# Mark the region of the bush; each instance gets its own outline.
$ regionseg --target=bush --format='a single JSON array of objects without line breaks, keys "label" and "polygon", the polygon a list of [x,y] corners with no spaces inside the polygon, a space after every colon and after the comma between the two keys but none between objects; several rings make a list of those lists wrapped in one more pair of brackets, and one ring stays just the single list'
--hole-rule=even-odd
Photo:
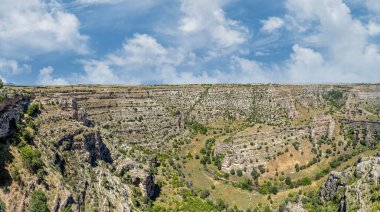
[{"label": "bush", "polygon": [[46,196],[44,192],[38,189],[34,191],[33,191],[31,195],[30,206],[30,212],[48,212],[49,210],[47,206],[47,200]]},{"label": "bush", "polygon": [[259,189],[259,193],[265,195],[270,193],[273,194],[275,194],[275,196],[278,192],[278,188],[274,185],[273,185],[269,182],[267,182],[267,183],[260,186]]},{"label": "bush", "polygon": [[27,145],[20,147],[21,155],[21,157],[26,165],[28,169],[30,169],[32,172],[37,173],[38,170],[43,168],[43,162],[41,158],[41,153],[37,150],[33,149],[31,146]]},{"label": "bush", "polygon": [[241,177],[243,175],[242,170],[238,169],[240,170],[237,170],[237,176]]},{"label": "bush", "polygon": [[260,172],[262,173],[260,174],[264,174],[266,170],[265,169],[264,165],[259,165],[259,167],[258,167]]},{"label": "bush", "polygon": [[208,197],[210,194],[208,190],[206,188],[205,190],[201,191],[200,196],[200,198],[204,199]]},{"label": "bush", "polygon": [[291,185],[292,184],[290,176],[287,176],[285,180],[285,184],[287,185]]},{"label": "bush", "polygon": [[256,169],[253,169],[251,173],[252,178],[256,180],[257,179],[259,178],[260,174]]},{"label": "bush", "polygon": [[40,111],[40,104],[36,103],[33,103],[29,105],[27,110],[27,114],[32,117],[36,116]]},{"label": "bush", "polygon": [[195,122],[194,121],[191,125],[191,129],[196,133],[198,133],[198,132],[204,135],[207,133],[207,127],[206,127],[203,125],[199,123]]},{"label": "bush", "polygon": [[296,172],[299,172],[300,171],[300,167],[298,163],[295,165]]},{"label": "bush", "polygon": [[6,211],[6,207],[5,203],[1,200],[0,201],[0,210],[1,212]]},{"label": "bush", "polygon": [[300,183],[302,186],[311,185],[311,179],[307,177],[305,177],[301,179]]}]

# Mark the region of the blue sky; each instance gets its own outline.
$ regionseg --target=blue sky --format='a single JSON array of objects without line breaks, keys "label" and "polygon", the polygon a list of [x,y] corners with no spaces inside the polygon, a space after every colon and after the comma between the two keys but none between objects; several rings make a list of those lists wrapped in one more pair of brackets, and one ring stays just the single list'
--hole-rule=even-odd
[{"label": "blue sky", "polygon": [[0,0],[0,78],[7,82],[29,85],[102,84],[176,84],[199,83],[349,83],[353,82],[380,83],[380,1],[376,0],[245,0],[69,0]]}]

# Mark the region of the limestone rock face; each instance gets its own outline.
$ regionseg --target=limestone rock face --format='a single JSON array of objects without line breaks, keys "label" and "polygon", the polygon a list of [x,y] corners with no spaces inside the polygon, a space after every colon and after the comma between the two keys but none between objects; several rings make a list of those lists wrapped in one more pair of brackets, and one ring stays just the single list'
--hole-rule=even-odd
[{"label": "limestone rock face", "polygon": [[337,194],[339,187],[343,187],[344,189],[345,183],[343,182],[341,182],[341,178],[340,173],[334,172],[332,172],[325,183],[321,190],[320,194],[322,198],[323,199],[328,201],[330,200]]},{"label": "limestone rock face", "polygon": [[84,148],[88,153],[88,161],[93,167],[95,164],[96,160],[100,159],[111,164],[112,160],[109,149],[107,147],[103,142],[101,137],[99,133],[97,132],[93,132],[88,134],[84,135],[85,140],[84,141]]},{"label": "limestone rock face", "polygon": [[3,138],[9,136],[13,127],[20,121],[20,109],[16,107],[12,108],[10,108],[3,110],[5,111],[0,112],[0,138]]},{"label": "limestone rock face", "polygon": [[304,209],[301,202],[295,203],[288,202],[286,205],[285,210],[285,211],[290,212],[303,212],[308,211]]},{"label": "limestone rock face", "polygon": [[59,105],[62,110],[68,111],[75,110],[73,111],[78,110],[78,104],[76,100],[76,98],[67,98],[69,99],[64,98],[60,98],[58,101]]},{"label": "limestone rock face", "polygon": [[346,130],[352,133],[354,138],[364,145],[368,147],[372,147],[376,146],[376,143],[378,139],[376,136],[380,135],[380,122],[366,121],[360,121],[344,120],[340,120],[347,125],[347,129]]},{"label": "limestone rock face", "polygon": [[380,201],[372,196],[373,191],[378,191],[380,183],[380,157],[375,156],[373,157],[362,157],[355,166],[351,167],[340,172],[332,172],[324,185],[321,189],[320,195],[323,200],[328,201],[339,201],[339,211],[349,211],[353,210],[358,211],[370,211],[374,201]]},{"label": "limestone rock face", "polygon": [[149,174],[145,179],[143,183],[147,197],[151,199],[155,197],[156,193],[156,191],[155,178],[153,174]]},{"label": "limestone rock face", "polygon": [[99,132],[89,132],[81,134],[80,135],[81,131],[77,131],[78,135],[72,134],[65,135],[62,139],[57,142],[58,146],[59,146],[64,150],[77,150],[84,153],[85,159],[91,166],[96,166],[96,160],[102,160],[109,163],[112,163],[112,160],[109,149],[107,147],[103,142],[101,136]]}]

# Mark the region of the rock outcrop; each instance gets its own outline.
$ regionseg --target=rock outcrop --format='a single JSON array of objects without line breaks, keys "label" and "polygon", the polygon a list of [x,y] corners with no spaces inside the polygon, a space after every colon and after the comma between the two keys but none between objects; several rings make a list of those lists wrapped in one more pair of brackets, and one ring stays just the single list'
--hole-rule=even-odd
[{"label": "rock outcrop", "polygon": [[16,107],[10,107],[0,112],[0,138],[3,138],[9,136],[11,132],[11,130],[15,128],[17,123],[20,121],[20,108]]},{"label": "rock outcrop", "polygon": [[102,138],[99,132],[86,132],[76,131],[80,134],[70,134],[66,135],[56,143],[63,150],[68,151],[79,151],[83,153],[84,160],[88,162],[91,166],[95,166],[97,160],[102,160],[109,163],[112,163],[112,160],[110,152],[106,145],[103,143]]},{"label": "rock outcrop", "polygon": [[143,183],[145,191],[146,196],[151,199],[155,198],[156,196],[156,189],[155,178],[153,174],[148,174],[150,175],[147,175]]},{"label": "rock outcrop", "polygon": [[335,197],[336,197],[340,189],[342,189],[344,190],[346,185],[342,180],[341,174],[337,172],[332,172],[329,176],[323,187],[321,189],[320,194],[322,198],[323,199],[327,201],[331,200]]},{"label": "rock outcrop", "polygon": [[379,192],[380,190],[380,157],[376,156],[371,157],[362,157],[354,167],[351,167],[341,172],[332,172],[324,185],[321,189],[320,195],[323,200],[328,202],[332,201],[339,203],[339,211],[368,211],[375,210],[377,206],[376,205],[380,200]]}]

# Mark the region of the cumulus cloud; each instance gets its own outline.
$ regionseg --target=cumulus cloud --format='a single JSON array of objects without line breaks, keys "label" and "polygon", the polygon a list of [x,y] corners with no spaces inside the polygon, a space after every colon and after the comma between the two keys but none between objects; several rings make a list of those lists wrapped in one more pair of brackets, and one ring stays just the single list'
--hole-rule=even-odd
[{"label": "cumulus cloud", "polygon": [[27,72],[31,70],[30,66],[25,64],[21,65],[16,61],[14,60],[9,60],[0,58],[0,72],[2,72],[8,74],[21,74],[19,73]]},{"label": "cumulus cloud", "polygon": [[271,33],[283,27],[284,25],[284,20],[278,17],[270,17],[266,20],[264,20],[262,21],[263,27],[262,25],[261,31],[262,31],[266,33]]},{"label": "cumulus cloud", "polygon": [[378,46],[372,43],[368,37],[376,31],[375,29],[369,30],[364,23],[352,16],[350,9],[342,0],[314,0],[306,2],[302,0],[288,0],[286,3],[289,15],[301,23],[305,22],[310,24],[311,28],[303,36],[302,43],[309,47],[302,47],[298,45],[293,46],[293,52],[287,64],[289,76],[289,80],[296,82],[378,82],[380,79],[378,68],[380,65],[380,55]]},{"label": "cumulus cloud", "polygon": [[79,53],[84,53],[88,51],[86,44],[87,36],[82,35],[79,31],[80,24],[75,15],[65,12],[60,4],[54,0],[49,1],[39,0],[2,0],[0,6],[0,55],[16,58],[23,58],[44,53],[53,51],[72,50]]},{"label": "cumulus cloud", "polygon": [[370,21],[368,24],[367,28],[368,30],[368,34],[371,36],[376,36],[380,34],[380,24],[377,23],[373,21]]},{"label": "cumulus cloud", "polygon": [[183,63],[186,56],[184,51],[180,49],[170,48],[165,48],[154,38],[145,34],[135,34],[132,39],[127,40],[119,50],[106,56],[100,60],[83,60],[85,75],[81,77],[82,83],[102,83],[100,84],[110,83],[114,84],[121,83],[140,84],[145,82],[158,83],[162,83],[177,76],[176,67]]},{"label": "cumulus cloud", "polygon": [[54,69],[50,66],[43,68],[39,71],[38,84],[41,85],[66,85],[68,84],[66,80],[62,78],[55,78],[52,76]]},{"label": "cumulus cloud", "polygon": [[228,1],[222,0],[211,0],[207,1],[201,0],[182,0],[181,9],[183,14],[179,22],[179,29],[190,38],[196,39],[196,42],[203,47],[212,44],[220,48],[227,48],[242,44],[248,39],[248,29],[240,24],[238,21],[227,18],[222,8]]}]

